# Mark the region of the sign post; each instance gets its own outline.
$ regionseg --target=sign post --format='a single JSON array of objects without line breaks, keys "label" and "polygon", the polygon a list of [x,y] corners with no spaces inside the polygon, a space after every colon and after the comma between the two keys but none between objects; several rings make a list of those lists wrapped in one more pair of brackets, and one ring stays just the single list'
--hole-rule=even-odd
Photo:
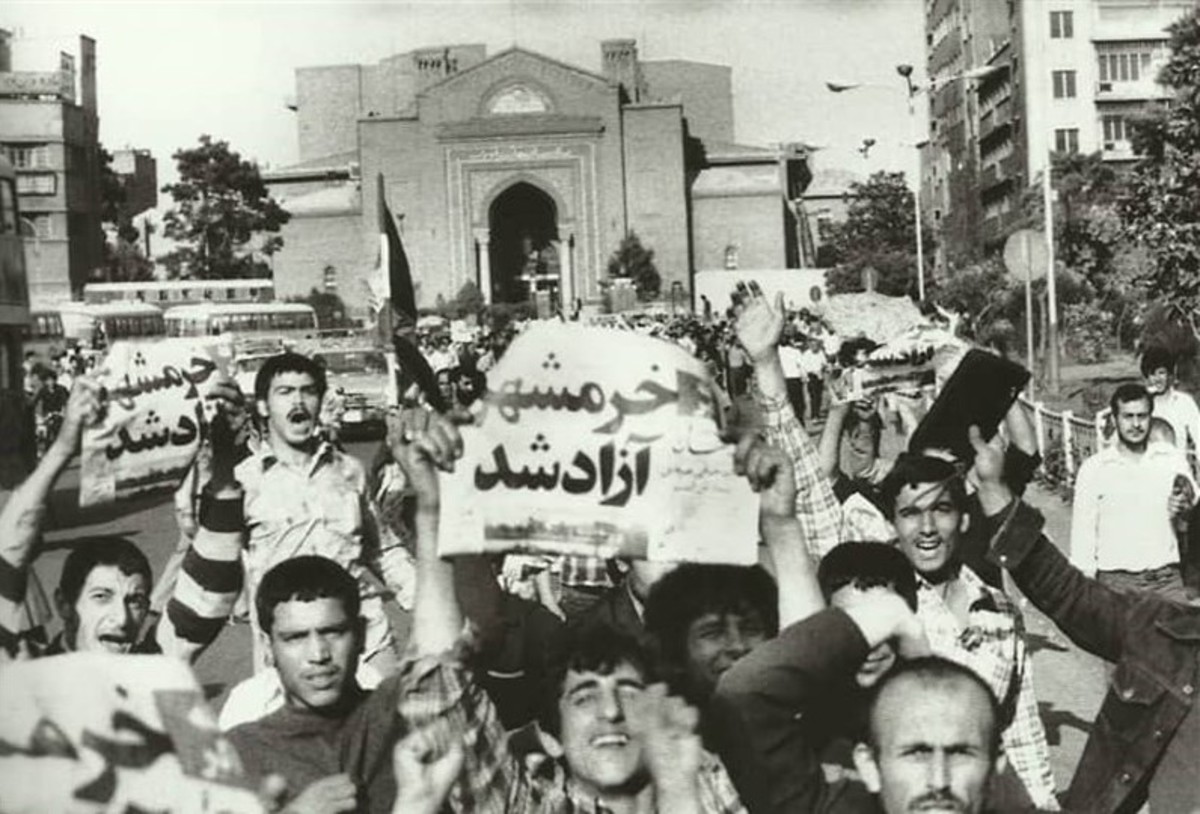
[{"label": "sign post", "polygon": [[[1028,229],[1022,229],[1012,234],[1006,241],[1003,256],[1004,263],[1009,272],[1023,281],[1025,290],[1026,318],[1026,334],[1027,366],[1031,373],[1035,372],[1034,347],[1034,327],[1032,303],[1032,281],[1041,277],[1045,272],[1047,264],[1047,251],[1043,233]],[[1034,399],[1036,376],[1031,376],[1029,382],[1029,398]]]}]

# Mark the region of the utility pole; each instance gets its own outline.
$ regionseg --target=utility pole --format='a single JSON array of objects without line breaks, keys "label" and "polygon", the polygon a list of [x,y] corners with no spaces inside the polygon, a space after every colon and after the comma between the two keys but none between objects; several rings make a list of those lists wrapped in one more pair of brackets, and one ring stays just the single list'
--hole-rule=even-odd
[{"label": "utility pole", "polygon": [[1044,230],[1046,238],[1047,258],[1047,266],[1046,270],[1048,325],[1047,337],[1049,369],[1049,388],[1052,393],[1058,393],[1060,381],[1058,329],[1055,262],[1053,190],[1052,182],[1053,164],[1053,154],[1047,150],[1047,163],[1043,177],[1043,201],[1045,213]]}]

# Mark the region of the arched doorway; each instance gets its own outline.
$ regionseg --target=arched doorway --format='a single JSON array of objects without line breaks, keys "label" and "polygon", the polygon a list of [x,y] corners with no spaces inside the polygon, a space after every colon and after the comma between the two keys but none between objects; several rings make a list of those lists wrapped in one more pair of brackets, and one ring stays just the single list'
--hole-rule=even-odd
[{"label": "arched doorway", "polygon": [[489,209],[489,241],[492,302],[520,302],[528,300],[534,290],[551,290],[551,302],[558,301],[561,264],[558,245],[557,208],[550,195],[528,182],[517,182],[496,197]]}]

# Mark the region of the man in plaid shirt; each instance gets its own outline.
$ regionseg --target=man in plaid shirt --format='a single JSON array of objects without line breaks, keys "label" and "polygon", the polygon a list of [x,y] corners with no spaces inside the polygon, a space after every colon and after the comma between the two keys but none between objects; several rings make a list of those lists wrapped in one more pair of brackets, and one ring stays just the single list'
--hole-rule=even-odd
[{"label": "man in plaid shirt", "polygon": [[902,455],[885,481],[881,494],[897,531],[899,546],[916,571],[918,587],[918,617],[923,622],[933,653],[969,667],[987,683],[1000,701],[1006,721],[1001,740],[1011,767],[1023,783],[1032,803],[1041,810],[1057,810],[1055,784],[1049,761],[1048,747],[1033,687],[1032,666],[1023,637],[1025,628],[1020,612],[1001,591],[987,585],[973,570],[961,563],[960,540],[967,527],[967,497],[963,481],[952,463],[936,457]]},{"label": "man in plaid shirt", "polygon": [[736,326],[737,338],[753,361],[754,383],[751,392],[760,414],[767,443],[783,450],[792,462],[796,487],[795,514],[800,523],[806,547],[815,563],[841,541],[842,510],[829,481],[822,471],[817,450],[795,414],[787,397],[787,388],[778,350],[781,333],[786,320],[781,294],[774,305],[767,300],[756,283],[735,294],[739,311]]},{"label": "man in plaid shirt", "polygon": [[[419,496],[417,517],[418,577],[410,650],[401,666],[398,711],[408,725],[441,734],[444,750],[454,743],[463,744],[463,769],[447,803],[456,812],[554,812],[608,812],[636,808],[647,811],[687,810],[731,814],[745,811],[721,763],[700,746],[696,712],[657,684],[653,659],[637,640],[603,626],[578,634],[560,670],[547,678],[543,719],[547,752],[521,756],[508,741],[494,707],[466,664],[459,639],[464,620],[455,589],[455,567],[437,557],[435,548],[438,489],[434,464],[447,469],[463,448],[456,430],[450,423],[434,418],[425,430],[404,435],[410,439],[394,451]],[[499,593],[495,583],[473,585],[476,603],[487,589]],[[486,624],[488,619],[476,606],[470,617]]]}]

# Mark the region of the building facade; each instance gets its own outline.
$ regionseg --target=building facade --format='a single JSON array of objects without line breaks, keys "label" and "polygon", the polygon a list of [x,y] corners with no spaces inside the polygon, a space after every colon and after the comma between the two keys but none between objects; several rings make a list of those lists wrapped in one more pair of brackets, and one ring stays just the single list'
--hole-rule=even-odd
[{"label": "building facade", "polygon": [[338,293],[352,311],[361,312],[368,302],[367,280],[378,255],[377,176],[383,177],[389,207],[398,220],[422,306],[453,297],[466,283],[474,283],[490,303],[528,299],[531,289],[550,290],[561,303],[600,302],[609,258],[630,232],[654,251],[664,291],[691,291],[694,270],[725,268],[732,249],[742,268],[796,268],[802,263],[796,205],[809,179],[806,153],[797,147],[755,148],[733,142],[732,77],[729,67],[679,61],[642,61],[632,39],[601,42],[601,71],[595,72],[516,47],[489,57],[483,45],[442,46],[396,55],[376,64],[303,68],[296,71],[296,95],[289,105],[296,113],[301,160],[294,166],[263,173],[272,193],[293,216],[283,231],[284,249],[272,261],[279,296],[304,295],[314,288]]},{"label": "building facade", "polygon": [[[1119,166],[1135,161],[1127,119],[1150,105],[1166,100],[1168,92],[1154,80],[1168,55],[1166,27],[1194,7],[1190,0],[926,0],[927,65],[931,80],[930,141],[922,152],[923,204],[939,234],[938,263],[944,267],[947,260],[997,248],[1020,216],[1020,198],[1047,166],[1051,152],[1099,153],[1104,160]],[[965,73],[975,73],[975,79],[959,79]]]},{"label": "building facade", "polygon": [[13,41],[10,32],[0,30],[0,146],[17,169],[19,203],[22,212],[31,299],[36,306],[71,299],[103,262],[103,234],[100,221],[101,213],[95,42],[87,36],[79,37],[79,72],[73,54],[60,53],[57,71],[14,70]]}]

